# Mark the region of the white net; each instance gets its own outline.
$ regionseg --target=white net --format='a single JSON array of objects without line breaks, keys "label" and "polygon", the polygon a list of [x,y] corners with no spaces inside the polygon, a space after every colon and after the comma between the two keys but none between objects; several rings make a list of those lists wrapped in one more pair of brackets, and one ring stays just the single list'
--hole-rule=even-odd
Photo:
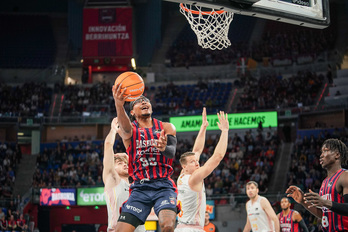
[{"label": "white net", "polygon": [[232,44],[228,38],[228,33],[230,24],[233,19],[233,13],[219,10],[211,9],[211,11],[203,11],[202,7],[188,4],[180,3],[180,12],[186,17],[190,24],[192,30],[196,33],[199,45],[203,48],[209,48],[213,50],[217,49],[222,50],[220,49],[226,48]]}]

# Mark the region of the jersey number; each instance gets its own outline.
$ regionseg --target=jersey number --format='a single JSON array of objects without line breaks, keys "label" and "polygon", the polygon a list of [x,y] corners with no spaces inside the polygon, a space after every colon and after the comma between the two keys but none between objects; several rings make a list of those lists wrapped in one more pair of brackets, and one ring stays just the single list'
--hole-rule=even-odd
[{"label": "jersey number", "polygon": [[155,157],[151,157],[147,159],[145,157],[141,157],[139,160],[141,161],[143,167],[146,167],[150,165],[151,166],[156,166],[157,164],[156,160],[155,162],[156,158]]},{"label": "jersey number", "polygon": [[182,218],[181,217],[183,216],[182,203],[179,199],[178,201],[177,199],[178,205],[180,205],[181,210],[178,214],[178,217]]},{"label": "jersey number", "polygon": [[322,226],[324,227],[328,227],[329,225],[328,217],[327,216],[323,216],[322,219]]}]

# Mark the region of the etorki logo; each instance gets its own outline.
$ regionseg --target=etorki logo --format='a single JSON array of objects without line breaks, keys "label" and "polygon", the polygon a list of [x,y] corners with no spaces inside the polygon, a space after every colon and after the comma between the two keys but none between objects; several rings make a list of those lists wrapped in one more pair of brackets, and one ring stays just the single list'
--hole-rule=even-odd
[{"label": "etorki logo", "polygon": [[84,193],[84,191],[83,189],[80,193],[80,197],[82,198],[84,202],[103,202],[104,200],[104,194],[102,193]]},{"label": "etorki logo", "polygon": [[126,207],[126,208],[138,213],[141,213],[143,210],[133,206],[127,204]]}]

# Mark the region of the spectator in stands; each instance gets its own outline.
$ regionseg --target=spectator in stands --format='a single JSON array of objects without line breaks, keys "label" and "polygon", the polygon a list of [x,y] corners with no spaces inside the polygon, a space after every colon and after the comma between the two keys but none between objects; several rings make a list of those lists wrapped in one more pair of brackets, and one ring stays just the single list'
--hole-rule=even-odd
[{"label": "spectator in stands", "polygon": [[300,134],[299,134],[296,139],[295,141],[295,145],[300,146],[302,146],[303,142],[303,139],[302,139]]},{"label": "spectator in stands", "polygon": [[213,189],[211,185],[212,184],[209,184],[206,189],[206,196],[208,196],[209,197],[213,195]]},{"label": "spectator in stands", "polygon": [[264,194],[267,193],[268,189],[266,183],[261,179],[259,182],[259,188],[260,194]]},{"label": "spectator in stands", "polygon": [[2,208],[0,206],[0,217],[1,219],[4,215],[5,218],[5,213],[4,213]]},{"label": "spectator in stands", "polygon": [[0,227],[1,231],[7,231],[8,229],[8,223],[5,217],[5,215],[4,215],[0,217]]},{"label": "spectator in stands", "polygon": [[6,181],[3,186],[2,190],[2,194],[3,196],[8,198],[12,196],[12,190],[11,186],[8,185],[9,181]]},{"label": "spectator in stands", "polygon": [[20,214],[19,218],[17,220],[17,228],[18,228],[17,230],[22,232],[27,230],[28,228],[28,226],[25,219],[24,218],[23,214]]},{"label": "spectator in stands", "polygon": [[95,184],[97,186],[103,186],[103,182],[101,178],[101,176],[98,176],[97,180]]},{"label": "spectator in stands", "polygon": [[12,231],[16,231],[17,229],[17,223],[14,217],[14,215],[10,215],[9,217],[8,224],[8,230]]},{"label": "spectator in stands", "polygon": [[17,206],[12,199],[11,201],[10,199],[10,203],[8,207],[7,208],[12,211],[12,213],[16,212],[17,208]]}]

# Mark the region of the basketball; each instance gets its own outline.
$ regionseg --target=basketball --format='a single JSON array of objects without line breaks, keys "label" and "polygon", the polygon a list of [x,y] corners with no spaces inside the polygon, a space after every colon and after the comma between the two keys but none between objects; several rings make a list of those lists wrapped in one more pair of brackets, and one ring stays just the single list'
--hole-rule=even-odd
[{"label": "basketball", "polygon": [[136,73],[128,71],[121,74],[117,77],[115,81],[115,85],[121,83],[121,90],[122,92],[125,87],[126,89],[124,96],[130,95],[132,95],[125,100],[128,101],[133,101],[143,94],[145,86],[142,77]]}]

